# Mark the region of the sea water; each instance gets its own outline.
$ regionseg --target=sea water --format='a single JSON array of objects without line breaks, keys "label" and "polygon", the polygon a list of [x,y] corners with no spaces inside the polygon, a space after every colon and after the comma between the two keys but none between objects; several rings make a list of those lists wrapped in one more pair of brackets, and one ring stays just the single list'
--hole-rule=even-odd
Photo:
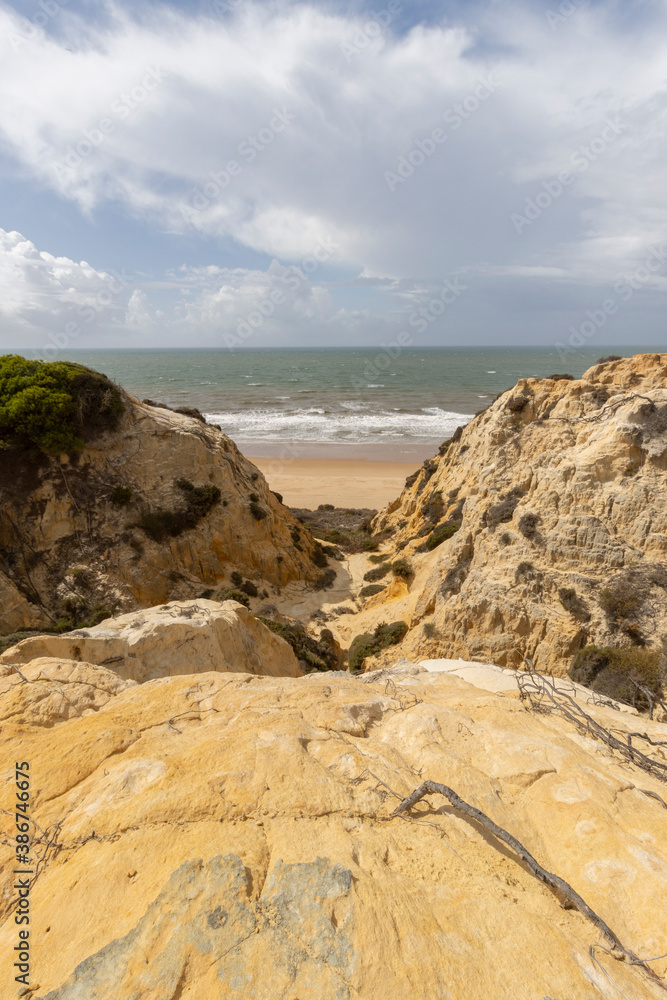
[{"label": "sea water", "polygon": [[173,407],[194,406],[201,410],[211,423],[219,424],[246,454],[257,457],[288,453],[302,457],[353,457],[400,461],[420,460],[433,454],[438,445],[520,378],[566,372],[578,377],[604,353],[633,354],[640,348],[580,350],[565,365],[554,349],[480,347],[471,349],[453,348],[407,348],[392,357],[380,348],[304,350],[300,349],[216,350],[201,349],[62,351],[62,360],[75,360],[105,373],[139,399],[147,398]]}]

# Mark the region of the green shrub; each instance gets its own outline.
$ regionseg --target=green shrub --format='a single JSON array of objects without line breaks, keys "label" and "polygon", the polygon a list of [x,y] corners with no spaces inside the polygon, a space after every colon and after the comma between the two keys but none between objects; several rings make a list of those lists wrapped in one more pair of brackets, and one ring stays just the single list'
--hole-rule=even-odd
[{"label": "green shrub", "polygon": [[369,561],[374,564],[378,564],[383,562],[390,558],[388,552],[383,554],[373,555],[369,556]]},{"label": "green shrub", "polygon": [[182,492],[185,501],[184,506],[175,510],[160,509],[143,512],[137,525],[157,543],[169,537],[177,537],[185,531],[193,529],[220,501],[221,493],[218,487],[208,484],[197,488],[186,479],[180,479],[175,482],[176,487]]},{"label": "green shrub", "polygon": [[377,626],[373,634],[369,633],[364,633],[354,638],[350,647],[348,655],[349,670],[356,673],[361,667],[366,657],[375,655],[384,649],[401,641],[408,629],[407,623],[401,621],[389,623],[381,623]]},{"label": "green shrub", "polygon": [[260,521],[268,516],[268,513],[259,503],[252,501],[249,506],[250,511],[253,517],[256,521]]},{"label": "green shrub", "polygon": [[461,528],[461,522],[447,522],[440,525],[433,530],[424,543],[419,548],[420,551],[431,551],[450,538]]},{"label": "green shrub", "polygon": [[249,598],[244,592],[235,588],[222,588],[218,594],[217,600],[221,602],[229,600],[237,601],[249,609]]},{"label": "green shrub", "polygon": [[436,626],[432,622],[424,623],[423,630],[424,636],[429,639],[434,638],[438,636],[438,631]]},{"label": "green shrub", "polygon": [[199,599],[207,600],[212,598],[215,592],[211,589],[206,589],[199,595]]},{"label": "green shrub", "polygon": [[414,574],[410,563],[407,559],[401,558],[391,563],[391,569],[394,575],[398,577],[407,578]]},{"label": "green shrub", "polygon": [[518,524],[519,531],[528,539],[534,538],[540,518],[537,514],[528,512],[520,517]]},{"label": "green shrub", "polygon": [[320,544],[316,543],[313,550],[312,559],[315,565],[319,568],[326,568],[328,565],[328,559]]},{"label": "green shrub", "polygon": [[370,597],[384,590],[386,588],[384,586],[376,584],[372,584],[362,588],[359,592],[359,597],[364,598]]},{"label": "green shrub", "polygon": [[242,575],[237,571],[232,571],[230,577],[232,584],[236,586],[240,586],[243,580]]},{"label": "green shrub", "polygon": [[116,486],[112,492],[111,499],[113,503],[119,506],[126,506],[131,502],[133,495],[132,490],[127,487],[121,486]]},{"label": "green shrub", "polygon": [[518,487],[515,487],[507,493],[500,497],[499,501],[488,508],[485,516],[486,524],[493,529],[497,524],[511,521],[513,517],[514,512],[520,501],[525,494],[524,490]]},{"label": "green shrub", "polygon": [[559,588],[558,595],[561,603],[566,610],[576,617],[586,621],[590,620],[591,616],[583,600],[576,592],[573,588]]},{"label": "green shrub", "polygon": [[574,656],[569,672],[571,679],[609,697],[634,704],[640,710],[649,709],[649,700],[636,685],[646,688],[654,696],[663,697],[667,676],[664,660],[660,650],[629,645],[599,648],[595,645],[588,645]]},{"label": "green shrub", "polygon": [[617,623],[632,619],[640,612],[643,602],[642,596],[629,582],[620,580],[612,588],[604,588],[600,594],[600,605],[610,619]]},{"label": "green shrub", "polygon": [[383,578],[392,571],[391,565],[385,564],[368,571],[364,576],[363,580],[370,582],[374,582]]},{"label": "green shrub", "polygon": [[364,633],[355,637],[352,642],[348,654],[348,663],[350,672],[355,673],[359,671],[366,657],[374,655],[376,651],[375,642],[375,637],[370,633]]},{"label": "green shrub", "polygon": [[258,596],[258,590],[255,584],[248,580],[241,584],[240,589],[248,596],[254,598]]},{"label": "green shrub", "polygon": [[[334,645],[325,636],[325,641],[318,641],[309,635],[301,623],[278,622],[266,617],[258,616],[258,620],[273,632],[285,640],[292,648],[295,654],[304,666],[309,666],[321,671],[336,669],[338,665],[338,653]],[[321,638],[326,630],[323,630]]]},{"label": "green shrub", "polygon": [[105,376],[72,362],[52,362],[30,361],[18,355],[0,356],[0,447],[7,448],[37,449],[47,454],[72,453],[82,450],[85,442],[106,431],[115,429],[124,408],[118,388]]},{"label": "green shrub", "polygon": [[336,571],[332,568],[328,568],[325,572],[318,577],[314,584],[314,589],[317,591],[328,589],[333,585],[336,579]]}]

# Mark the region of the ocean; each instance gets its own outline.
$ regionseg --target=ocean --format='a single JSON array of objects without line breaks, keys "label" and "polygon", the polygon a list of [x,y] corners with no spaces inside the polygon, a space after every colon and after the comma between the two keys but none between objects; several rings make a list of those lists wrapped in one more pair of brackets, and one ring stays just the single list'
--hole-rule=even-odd
[{"label": "ocean", "polygon": [[381,348],[304,350],[300,349],[216,350],[72,350],[59,353],[63,360],[74,360],[103,372],[140,399],[148,398],[171,406],[195,406],[229,435],[248,456],[261,457],[348,458],[352,457],[390,461],[420,461],[433,454],[438,445],[519,378],[567,371],[577,378],[603,354],[636,354],[641,348],[600,348],[578,351],[565,366],[554,349],[510,348],[407,348],[393,358]]}]

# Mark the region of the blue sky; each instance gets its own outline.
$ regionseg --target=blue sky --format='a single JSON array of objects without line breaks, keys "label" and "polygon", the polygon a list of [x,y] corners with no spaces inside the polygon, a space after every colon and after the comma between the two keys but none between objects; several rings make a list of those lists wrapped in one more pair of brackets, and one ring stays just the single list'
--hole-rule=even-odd
[{"label": "blue sky", "polygon": [[381,345],[407,331],[415,344],[519,344],[569,347],[579,343],[663,345],[667,264],[667,191],[664,181],[667,91],[666,0],[496,2],[268,2],[217,0],[128,5],[80,0],[0,3],[0,347],[52,355],[61,347]]}]

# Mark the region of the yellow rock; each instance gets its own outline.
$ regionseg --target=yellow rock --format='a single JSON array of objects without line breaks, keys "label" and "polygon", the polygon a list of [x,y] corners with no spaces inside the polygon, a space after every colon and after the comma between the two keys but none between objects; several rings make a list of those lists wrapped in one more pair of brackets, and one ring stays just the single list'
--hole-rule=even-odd
[{"label": "yellow rock", "polygon": [[58,658],[108,666],[120,677],[138,682],[178,674],[193,674],[212,671],[237,672],[298,677],[302,673],[294,652],[287,642],[269,630],[242,605],[234,601],[219,603],[206,600],[176,602],[110,619],[97,626],[60,635],[44,635],[27,638],[0,656],[0,663],[21,665],[40,658]]},{"label": "yellow rock", "polygon": [[[412,626],[400,649],[409,657],[458,657],[521,667],[523,655],[532,659],[539,670],[565,675],[574,654],[586,643],[617,646],[641,639],[658,646],[667,626],[667,354],[647,354],[593,366],[579,380],[526,378],[502,395],[463,429],[440,455],[427,462],[413,484],[374,521],[374,530],[393,529],[391,539],[412,562],[416,575],[408,594],[392,606],[392,616]],[[461,525],[455,534],[430,552],[419,553],[428,516],[432,525]],[[619,616],[603,606],[604,591],[636,597],[631,609]],[[341,630],[370,631],[378,615],[364,608],[358,622],[341,624]],[[425,618],[436,628],[431,638],[422,629]]]},{"label": "yellow rock", "polygon": [[[5,566],[12,565],[12,578],[0,571],[0,634],[51,624],[67,605],[127,610],[190,597],[229,581],[233,571],[275,589],[295,580],[313,584],[323,573],[313,562],[314,543],[310,534],[270,490],[262,474],[217,427],[167,409],[146,405],[123,392],[124,413],[118,428],[89,443],[74,462],[62,463],[55,459],[17,471],[15,480],[6,477],[0,492],[0,546],[6,552]],[[213,486],[220,490],[220,501],[192,527],[173,537],[168,533],[158,542],[137,526],[143,514],[184,509],[185,499],[177,481],[186,481],[196,487]],[[114,491],[118,486],[131,491],[128,505],[114,503]],[[26,563],[23,553],[32,553]]]},{"label": "yellow rock", "polygon": [[[664,783],[622,762],[559,718],[528,712],[512,692],[492,693],[456,677],[404,663],[389,671],[356,678],[337,673],[281,678],[225,673],[162,677],[138,685],[119,680],[107,667],[38,661],[2,678],[0,703],[7,702],[0,732],[5,765],[0,786],[8,833],[13,837],[14,759],[30,761],[32,816],[41,829],[31,851],[46,860],[31,890],[32,975],[41,1000],[382,1000],[490,1000],[588,1000],[626,995],[634,1000],[663,997],[665,992],[640,969],[588,950],[603,937],[578,911],[563,909],[553,891],[534,878],[512,852],[435,795],[421,802],[410,818],[390,818],[397,801],[427,778],[444,783],[519,839],[546,869],[566,879],[628,947],[646,959],[667,952],[667,849],[664,807],[642,789],[666,797]],[[14,848],[7,839],[0,847],[0,949],[8,957],[17,941],[12,909]],[[81,715],[39,709],[46,697],[39,671],[56,677]],[[637,727],[636,718],[593,707],[596,718],[621,730]],[[667,739],[667,726],[642,720],[641,729],[654,739]],[[667,970],[665,959],[650,964],[660,976]]]}]

